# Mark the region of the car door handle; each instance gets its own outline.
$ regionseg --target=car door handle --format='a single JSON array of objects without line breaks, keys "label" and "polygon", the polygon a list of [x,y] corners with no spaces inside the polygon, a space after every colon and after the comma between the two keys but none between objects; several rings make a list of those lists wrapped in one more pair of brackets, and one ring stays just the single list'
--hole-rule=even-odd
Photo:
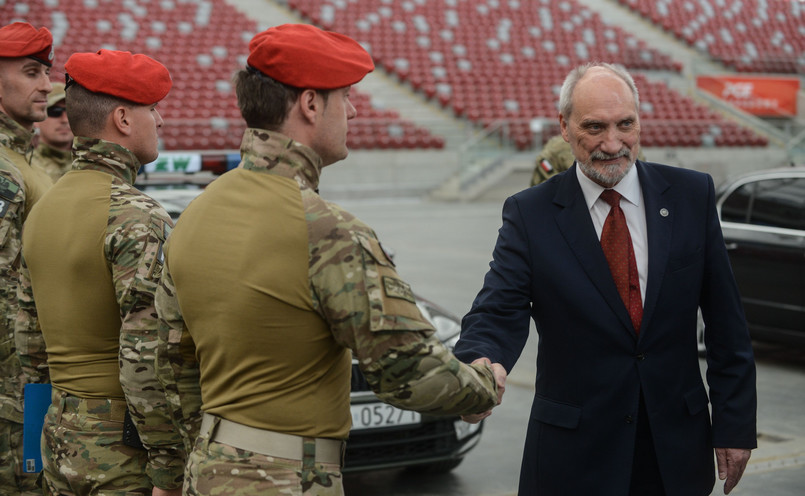
[{"label": "car door handle", "polygon": [[727,251],[732,251],[737,249],[739,245],[737,244],[739,243],[730,242],[732,243],[728,243],[725,245]]}]

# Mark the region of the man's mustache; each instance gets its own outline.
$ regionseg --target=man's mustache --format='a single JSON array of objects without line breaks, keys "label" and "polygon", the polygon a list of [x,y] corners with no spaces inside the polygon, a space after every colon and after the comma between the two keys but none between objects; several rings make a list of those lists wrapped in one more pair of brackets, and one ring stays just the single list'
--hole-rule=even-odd
[{"label": "man's mustache", "polygon": [[631,153],[628,148],[624,148],[615,154],[610,154],[600,151],[596,151],[590,154],[590,158],[593,160],[611,160],[623,157],[631,158]]}]

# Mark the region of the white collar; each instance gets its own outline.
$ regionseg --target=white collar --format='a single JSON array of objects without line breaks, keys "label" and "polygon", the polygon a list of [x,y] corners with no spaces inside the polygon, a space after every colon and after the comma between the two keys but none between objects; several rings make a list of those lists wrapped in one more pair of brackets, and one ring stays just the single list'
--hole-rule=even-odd
[{"label": "white collar", "polygon": [[[612,188],[620,194],[625,199],[636,206],[640,206],[641,193],[639,179],[635,162],[633,163],[626,175]],[[576,175],[585,198],[588,208],[590,210],[605,188],[594,182],[583,173],[580,166],[576,162]]]}]

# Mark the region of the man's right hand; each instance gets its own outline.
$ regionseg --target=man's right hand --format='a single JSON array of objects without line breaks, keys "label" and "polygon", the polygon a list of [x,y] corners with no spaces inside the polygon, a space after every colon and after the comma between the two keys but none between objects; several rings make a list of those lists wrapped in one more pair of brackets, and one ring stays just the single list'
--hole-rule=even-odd
[{"label": "man's right hand", "polygon": [[[491,369],[495,378],[498,396],[498,405],[502,402],[502,398],[505,391],[505,382],[507,377],[507,373],[504,367],[498,363],[492,363],[488,358],[485,357],[479,358],[472,362],[472,364],[482,363],[488,365]],[[469,423],[475,424],[492,414],[492,410],[491,409],[483,413],[475,414],[462,415],[462,420]]]}]

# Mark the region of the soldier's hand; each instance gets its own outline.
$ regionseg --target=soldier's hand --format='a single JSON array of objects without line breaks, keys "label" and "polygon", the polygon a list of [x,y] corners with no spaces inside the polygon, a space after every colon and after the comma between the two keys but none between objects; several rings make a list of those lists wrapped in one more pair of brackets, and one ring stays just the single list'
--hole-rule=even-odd
[{"label": "soldier's hand", "polygon": [[[493,373],[497,387],[498,400],[497,404],[499,405],[502,401],[502,397],[505,391],[505,382],[507,377],[507,373],[504,367],[498,363],[491,363],[490,359],[484,357],[473,360],[472,364],[485,364],[490,367]],[[485,412],[477,414],[469,414],[461,416],[462,420],[469,423],[476,424],[493,413],[491,409]]]}]

